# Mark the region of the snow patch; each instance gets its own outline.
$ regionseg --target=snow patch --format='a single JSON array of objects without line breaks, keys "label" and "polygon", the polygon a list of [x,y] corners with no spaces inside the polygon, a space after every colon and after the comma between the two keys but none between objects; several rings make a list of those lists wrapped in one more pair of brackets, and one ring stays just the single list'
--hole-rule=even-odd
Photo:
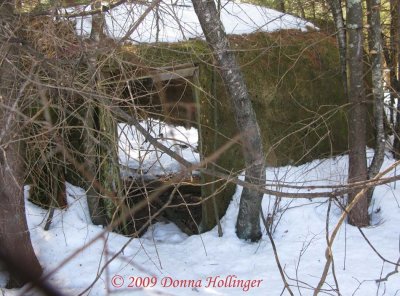
[{"label": "snow patch", "polygon": [[[181,165],[174,159],[149,143],[141,133],[133,126],[121,123],[118,125],[119,145],[119,160],[122,167],[121,171],[123,177],[132,176],[138,174],[145,175],[149,178],[171,174],[178,172],[182,169]],[[187,128],[180,126],[175,126],[166,124],[158,120],[149,120],[139,122],[152,136],[165,146],[192,163],[198,163],[200,158],[197,150],[198,134],[198,130],[194,128]]]},{"label": "snow patch", "polygon": [[[172,1],[165,0],[148,14],[133,33],[128,36],[130,41],[137,43],[170,42],[174,42],[200,38],[205,39],[201,27],[191,1]],[[250,4],[231,1],[222,1],[221,19],[227,34],[248,34],[256,32],[271,32],[286,29],[294,29],[306,31],[310,28],[317,29],[313,24],[302,19],[272,9]],[[126,3],[105,12],[106,22],[109,36],[118,39],[124,38],[138,19],[144,13],[148,6],[141,3]],[[77,32],[82,35],[89,35],[91,30],[91,16],[76,18]],[[86,8],[80,7],[79,8],[69,9],[69,13]],[[91,7],[86,7],[87,11]]]}]

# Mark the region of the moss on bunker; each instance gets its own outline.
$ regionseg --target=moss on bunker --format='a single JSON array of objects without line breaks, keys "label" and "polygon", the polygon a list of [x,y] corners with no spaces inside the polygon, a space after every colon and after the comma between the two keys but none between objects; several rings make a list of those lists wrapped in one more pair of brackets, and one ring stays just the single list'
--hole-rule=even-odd
[{"label": "moss on bunker", "polygon": [[[315,158],[343,152],[347,149],[347,125],[345,113],[346,98],[343,92],[337,48],[335,39],[318,32],[304,32],[290,30],[273,33],[260,33],[248,35],[230,36],[231,46],[235,50],[251,95],[259,124],[261,128],[270,165],[300,164]],[[135,75],[145,75],[149,69],[188,63],[199,65],[201,108],[202,139],[204,156],[210,155],[215,148],[215,135],[210,131],[218,125],[218,138],[223,144],[237,132],[230,103],[218,73],[212,65],[212,55],[204,41],[196,40],[187,42],[136,46],[128,46],[122,53],[122,60],[136,61],[134,67]],[[239,169],[241,166],[233,166],[228,169]]]},{"label": "moss on bunker", "polygon": [[[231,46],[236,54],[246,81],[261,130],[268,164],[272,166],[291,164],[300,164],[313,159],[345,152],[347,148],[346,98],[343,92],[336,40],[319,32],[302,32],[289,30],[272,33],[259,33],[248,35],[230,36]],[[167,98],[169,104],[179,100],[197,107],[195,116],[190,119],[189,125],[199,127],[199,149],[203,159],[213,158],[206,168],[227,174],[237,175],[245,168],[240,144],[235,142],[221,153],[221,148],[238,135],[231,104],[226,92],[218,71],[214,65],[212,53],[205,42],[201,40],[191,40],[186,42],[137,45],[125,45],[110,54],[106,54],[98,60],[102,73],[106,77],[105,92],[127,100],[120,100],[120,107],[126,108],[134,116],[140,115],[156,117],[177,124],[185,124],[185,109],[180,109],[181,118],[176,118],[176,113],[162,105]],[[208,175],[203,175],[202,180],[206,185],[202,186],[202,219],[199,231],[205,231],[216,225],[216,215],[220,218],[224,215],[237,186]],[[113,180],[118,178],[115,155],[106,149],[101,149],[100,153],[103,160],[94,171],[100,170],[98,176],[103,187],[112,192],[121,191],[113,187]],[[155,71],[168,71],[181,64],[196,65],[196,76],[181,78],[177,83],[167,82],[157,83],[152,80]],[[103,109],[100,127],[103,136],[104,147],[111,147],[115,137],[116,121]],[[69,141],[76,151],[84,149],[81,139],[82,131],[76,128],[68,132]],[[112,217],[116,206],[111,202],[106,205],[108,217]],[[127,83],[136,88],[136,97],[127,91]],[[67,170],[66,180],[77,179],[75,175],[71,177]],[[39,188],[49,188],[44,184],[39,184]],[[49,204],[50,200],[42,200],[43,204]],[[82,122],[73,126],[85,126]],[[78,112],[83,114],[87,111],[83,109]],[[132,111],[132,99],[135,105]],[[33,153],[31,159],[37,158]],[[79,162],[85,161],[78,157]],[[218,157],[213,157],[216,152]],[[46,184],[52,181],[46,180]]]},{"label": "moss on bunker", "polygon": [[[268,164],[273,166],[289,164],[297,165],[314,159],[345,152],[347,148],[347,138],[346,99],[342,85],[337,47],[335,39],[320,32],[304,32],[290,30],[271,33],[259,33],[248,35],[230,36],[231,47],[235,51],[246,81],[261,130]],[[200,127],[201,154],[205,158],[210,157],[238,133],[230,102],[221,79],[213,64],[212,54],[206,43],[198,39],[180,43],[127,46],[119,53],[122,61],[133,61],[129,66],[134,76],[145,76],[151,69],[187,63],[197,64],[199,71],[199,78],[197,82],[190,81],[197,89],[200,104],[199,117],[196,122]],[[209,198],[203,205],[203,219],[201,225],[202,232],[211,228],[216,224],[214,205],[217,206],[218,217],[223,216],[235,190],[235,186],[205,175],[204,179],[209,185],[203,186],[203,198]],[[236,174],[245,168],[240,145],[236,143],[219,156],[215,162],[207,164],[208,168],[214,169],[229,174]],[[113,69],[114,59],[108,66]]]}]

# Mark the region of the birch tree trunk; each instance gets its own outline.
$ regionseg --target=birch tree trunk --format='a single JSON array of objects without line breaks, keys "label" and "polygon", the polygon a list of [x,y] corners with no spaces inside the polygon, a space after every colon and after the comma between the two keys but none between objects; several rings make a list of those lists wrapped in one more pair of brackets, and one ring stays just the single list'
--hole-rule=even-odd
[{"label": "birch tree trunk", "polygon": [[[0,44],[2,45],[0,51],[0,101],[0,247],[2,255],[17,265],[25,267],[32,275],[38,279],[42,273],[42,269],[35,255],[31,242],[25,214],[23,187],[24,167],[22,157],[23,144],[18,137],[21,134],[18,115],[19,102],[21,98],[21,80],[14,67],[18,67],[19,61],[19,57],[17,45],[12,43],[12,38],[15,38],[12,29],[17,27],[16,20],[13,16],[12,1],[0,0]],[[19,274],[11,274],[7,286],[11,288],[21,287],[26,283],[26,279]]]},{"label": "birch tree trunk", "polygon": [[[366,181],[368,176],[367,171],[366,150],[366,119],[367,113],[365,101],[365,94],[363,82],[363,15],[362,0],[347,0],[347,57],[348,95],[351,106],[348,113],[349,125],[349,169],[348,182]],[[368,202],[366,193],[349,213],[349,223],[358,226],[365,226],[369,224],[368,209]],[[349,204],[358,192],[358,190],[354,190],[349,193]]]},{"label": "birch tree trunk", "polygon": [[342,76],[343,83],[345,92],[347,95],[347,86],[346,51],[346,32],[341,0],[328,0],[328,2],[334,21],[337,33],[336,35],[339,48],[339,54]]},{"label": "birch tree trunk", "polygon": [[[383,86],[382,63],[382,57],[383,53],[382,46],[381,28],[380,9],[381,5],[380,0],[369,0],[367,2],[370,9],[369,19],[370,23],[370,33],[369,37],[370,51],[372,67],[371,66],[374,101],[374,115],[376,135],[375,152],[372,162],[368,170],[368,178],[371,179],[378,173],[382,165],[384,158],[385,142],[384,119],[384,97]],[[373,189],[369,193],[370,197],[372,197]]]},{"label": "birch tree trunk", "polygon": [[[214,1],[210,0],[192,0],[193,5],[208,43],[213,51],[214,57],[229,96],[230,96],[238,129],[241,134],[242,147],[246,166],[245,177],[247,181],[253,184],[263,186],[265,183],[265,160],[260,131],[245,82],[239,67],[236,61],[234,54],[230,49],[230,45],[225,33],[215,5]],[[238,237],[242,239],[249,239],[252,241],[258,241],[262,236],[261,232],[259,215],[261,207],[261,203],[263,194],[251,189],[244,188],[241,197],[238,218],[236,227]]]}]

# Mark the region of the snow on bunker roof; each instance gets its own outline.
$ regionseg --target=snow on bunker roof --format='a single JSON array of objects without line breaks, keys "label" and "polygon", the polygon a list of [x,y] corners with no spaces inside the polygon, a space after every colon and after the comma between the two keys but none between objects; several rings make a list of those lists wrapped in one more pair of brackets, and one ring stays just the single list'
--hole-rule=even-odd
[{"label": "snow on bunker roof", "polygon": [[[137,43],[170,42],[174,42],[183,41],[196,38],[204,38],[202,30],[197,17],[194,11],[191,1],[183,0],[172,1],[170,0],[164,0],[154,9],[150,12],[129,37],[130,41]],[[258,32],[270,32],[285,29],[295,29],[307,31],[307,28],[316,28],[313,24],[300,18],[271,9],[251,4],[229,1],[222,1],[221,18],[227,34],[248,34]],[[136,3],[125,3],[110,10],[105,13],[108,34],[113,38],[120,39],[127,35],[130,29],[144,12],[150,4]],[[77,27],[78,33],[85,35],[89,34],[91,29],[91,16],[77,19]]]}]

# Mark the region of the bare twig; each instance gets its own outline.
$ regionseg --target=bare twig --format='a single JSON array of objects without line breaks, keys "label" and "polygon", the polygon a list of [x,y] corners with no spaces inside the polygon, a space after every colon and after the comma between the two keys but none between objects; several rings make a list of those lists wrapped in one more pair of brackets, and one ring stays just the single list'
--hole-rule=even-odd
[{"label": "bare twig", "polygon": [[[399,259],[398,258],[397,263],[394,270],[393,271],[388,273],[384,278],[381,278],[375,281],[378,283],[385,281],[386,281],[390,278],[389,277],[399,272],[400,260],[400,256]],[[399,252],[400,250],[400,236],[399,238]],[[386,262],[385,260],[384,262]]]},{"label": "bare twig", "polygon": [[[361,227],[357,226],[355,226],[359,231],[361,235],[362,235],[364,239],[374,252],[383,262],[396,266],[400,265],[399,264],[397,261],[397,263],[393,261],[389,260],[382,256],[379,252],[374,246],[365,234]],[[338,202],[339,205],[345,213],[347,210],[342,204]]]},{"label": "bare twig", "polygon": [[269,238],[270,239],[274,254],[275,260],[277,264],[282,280],[284,284],[285,290],[286,288],[288,292],[291,296],[295,296],[294,295],[286,279],[282,266],[281,266],[277,251],[273,238],[269,229],[269,225],[268,225],[263,213],[261,209],[260,214],[265,227],[267,234]]},{"label": "bare twig", "polygon": [[[317,296],[322,286],[325,282],[326,278],[328,274],[329,268],[332,262],[333,257],[332,252],[332,246],[338,232],[347,215],[350,211],[358,202],[364,195],[368,191],[371,186],[367,186],[359,192],[354,198],[352,202],[346,207],[346,211],[343,212],[332,233],[330,237],[328,245],[325,252],[326,259],[327,259],[322,275],[318,284],[314,291],[314,296]],[[398,161],[392,165],[388,168],[382,172],[376,175],[372,180],[373,181],[379,180],[380,178],[388,173],[396,167],[400,162]]]},{"label": "bare twig", "polygon": [[[328,206],[326,220],[326,239],[328,245],[329,243],[329,223],[331,207],[332,202],[332,198],[330,198],[328,202]],[[334,258],[332,258],[332,272],[336,287],[337,294],[340,296],[338,280],[337,279],[334,264]]]},{"label": "bare twig", "polygon": [[386,281],[390,278],[389,277],[399,272],[398,270],[400,265],[400,256],[397,262],[397,264],[395,268],[392,272],[390,272],[383,278],[377,279],[376,281],[377,283],[381,282]]}]

